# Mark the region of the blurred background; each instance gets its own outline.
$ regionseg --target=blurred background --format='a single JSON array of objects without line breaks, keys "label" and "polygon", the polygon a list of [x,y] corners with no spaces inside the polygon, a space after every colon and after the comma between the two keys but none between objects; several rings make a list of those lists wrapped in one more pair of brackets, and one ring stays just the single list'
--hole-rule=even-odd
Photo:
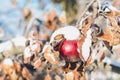
[{"label": "blurred background", "polygon": [[[60,16],[63,12],[67,18],[65,19],[67,19],[65,23],[70,24],[75,24],[75,23],[78,19],[81,13],[82,13],[86,6],[91,0],[87,0],[83,1],[84,0],[0,0],[0,42],[4,41],[11,38],[12,37],[18,36],[19,35],[23,35],[25,30],[25,28],[29,21],[30,18],[31,20],[31,17],[37,17],[39,20],[44,21],[45,21],[45,15],[51,11],[51,10],[55,9],[57,13],[58,16]],[[112,2],[117,0],[100,0],[102,2],[106,2],[108,1],[110,5],[111,4],[114,3]],[[120,2],[118,2],[117,5],[118,9],[119,8],[119,4]],[[34,24],[38,24],[40,23],[36,23]],[[24,17],[27,16],[27,18]]]},{"label": "blurred background", "polygon": [[[77,20],[79,19],[80,14],[84,11],[86,7],[91,1],[92,0],[0,0],[0,42],[1,44],[8,40],[10,40],[16,37],[21,36],[28,36],[29,32],[35,28],[40,31],[41,34],[45,34],[44,36],[50,36],[55,29],[50,27],[51,22],[49,21],[54,19],[53,18],[59,23],[59,21],[55,19],[57,19],[61,20],[60,22],[65,25],[75,25]],[[109,65],[108,64],[105,68],[103,63],[99,63],[95,70],[91,74],[91,76],[88,76],[90,80],[120,80],[120,68],[116,69],[115,67],[114,71],[115,72],[111,71],[111,66]],[[114,3],[119,10],[120,8],[120,0],[99,0],[102,2],[109,2],[107,3],[112,4]],[[118,54],[110,56],[112,58],[118,62],[120,62],[120,56],[119,52],[120,50],[117,50]],[[41,40],[48,40],[50,39],[43,38],[43,35],[42,36]],[[21,49],[19,48],[20,53],[24,52],[23,51],[22,47]],[[11,53],[15,53],[15,49],[14,51],[11,51]],[[44,27],[47,25],[48,23],[48,27]],[[45,32],[49,32],[46,34],[45,33]],[[37,27],[38,25],[39,27],[39,28]],[[19,38],[22,39],[24,38]],[[2,52],[1,50],[0,52]]]},{"label": "blurred background", "polygon": [[[60,4],[55,4],[50,0],[0,0],[0,40],[3,41],[19,35],[23,35],[25,27],[26,27],[27,23],[30,20],[26,20],[25,15],[29,17],[30,17],[29,12],[33,15],[32,16],[36,17],[43,21],[45,20],[45,14],[49,12],[50,10],[54,8],[55,9],[57,10],[58,16],[62,11]],[[28,11],[26,10],[25,12],[24,8],[25,10],[27,7]]]}]

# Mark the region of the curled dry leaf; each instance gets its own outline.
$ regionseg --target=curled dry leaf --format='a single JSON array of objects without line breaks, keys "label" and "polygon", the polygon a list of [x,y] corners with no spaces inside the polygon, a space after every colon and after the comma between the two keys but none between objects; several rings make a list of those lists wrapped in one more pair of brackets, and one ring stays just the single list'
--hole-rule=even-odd
[{"label": "curled dry leaf", "polygon": [[112,25],[112,28],[116,31],[120,32],[120,28],[118,24],[116,19],[113,17],[108,17],[109,20],[111,25]]},{"label": "curled dry leaf", "polygon": [[120,29],[118,25],[116,20],[114,20],[116,19],[112,17],[108,17],[109,20],[112,26],[107,26],[105,31],[103,35],[99,37],[98,38],[105,41],[109,42],[110,47],[111,46],[114,46],[120,43]]},{"label": "curled dry leaf", "polygon": [[25,7],[23,11],[23,15],[25,19],[25,20],[29,21],[32,17],[32,13],[30,9],[31,8],[26,7],[26,9]]},{"label": "curled dry leaf", "polygon": [[34,43],[30,46],[31,51],[36,53],[37,54],[40,52],[41,48],[42,47],[39,45],[42,45],[36,42]]},{"label": "curled dry leaf", "polygon": [[45,78],[45,80],[52,80],[52,78],[48,73]]},{"label": "curled dry leaf", "polygon": [[9,74],[10,70],[14,68],[14,64],[12,60],[8,58],[4,59],[4,61],[2,63],[2,70],[4,74]]},{"label": "curled dry leaf", "polygon": [[107,27],[105,32],[102,36],[98,37],[99,39],[104,40],[110,42],[110,40],[112,36],[111,37],[111,32],[109,28],[108,29]]},{"label": "curled dry leaf", "polygon": [[32,76],[29,71],[28,71],[26,67],[23,67],[22,72],[22,76],[24,77],[28,80],[29,80]]},{"label": "curled dry leaf", "polygon": [[15,61],[14,62],[14,66],[16,70],[16,72],[21,72],[21,68],[23,67],[21,67],[19,62]]},{"label": "curled dry leaf", "polygon": [[60,76],[58,75],[56,75],[55,78],[55,80],[62,80]]},{"label": "curled dry leaf", "polygon": [[31,51],[29,46],[25,48],[23,55],[24,62],[26,63],[30,62],[30,58],[32,55]]},{"label": "curled dry leaf", "polygon": [[41,64],[41,60],[39,59],[37,60],[36,60],[34,64],[33,64],[35,69],[39,68]]},{"label": "curled dry leaf", "polygon": [[12,70],[9,75],[10,79],[11,80],[17,80],[18,78],[18,76],[15,70]]},{"label": "curled dry leaf", "polygon": [[1,75],[3,76],[0,76],[0,80],[4,80],[5,79],[5,75]]},{"label": "curled dry leaf", "polygon": [[80,73],[76,71],[74,71],[74,80],[80,80]]},{"label": "curled dry leaf", "polygon": [[112,15],[112,17],[119,16],[120,16],[120,11],[118,10],[113,10],[115,11],[111,11],[110,13],[106,13],[108,14],[106,15],[111,17]]},{"label": "curled dry leaf", "polygon": [[38,33],[36,31],[32,31],[30,34],[30,38],[32,38],[34,40],[38,39]]},{"label": "curled dry leaf", "polygon": [[55,9],[54,8],[51,12],[45,15],[46,19],[46,25],[49,30],[53,30],[53,32],[56,28],[56,25],[53,24],[55,20],[55,17],[57,17],[57,14]]},{"label": "curled dry leaf", "polygon": [[58,64],[59,62],[59,52],[53,50],[51,46],[48,46],[45,50],[44,55],[45,59],[51,63],[52,64]]},{"label": "curled dry leaf", "polygon": [[74,80],[74,74],[72,71],[67,73],[65,75],[65,80]]}]

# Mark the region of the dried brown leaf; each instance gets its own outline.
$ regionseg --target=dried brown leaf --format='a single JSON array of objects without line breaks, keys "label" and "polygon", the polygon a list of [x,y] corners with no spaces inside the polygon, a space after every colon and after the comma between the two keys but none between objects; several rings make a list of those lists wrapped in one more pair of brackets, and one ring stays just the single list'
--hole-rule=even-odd
[{"label": "dried brown leaf", "polygon": [[41,60],[39,58],[36,62],[35,60],[34,67],[35,68],[39,68],[41,64]]},{"label": "dried brown leaf", "polygon": [[45,80],[52,80],[52,78],[48,73],[45,78]]},{"label": "dried brown leaf", "polygon": [[62,80],[60,76],[58,75],[56,75],[55,78],[55,80]]},{"label": "dried brown leaf", "polygon": [[26,67],[23,67],[22,72],[22,76],[26,78],[26,79],[30,79],[32,76],[29,71],[28,71]]},{"label": "dried brown leaf", "polygon": [[58,52],[53,50],[51,46],[50,46],[46,48],[44,54],[45,59],[51,63],[52,64],[59,64],[59,53]]},{"label": "dried brown leaf", "polygon": [[73,72],[69,72],[65,74],[65,80],[74,80],[74,73]]},{"label": "dried brown leaf", "polygon": [[111,4],[115,7],[117,7],[119,2],[119,0],[113,0],[113,4]]}]

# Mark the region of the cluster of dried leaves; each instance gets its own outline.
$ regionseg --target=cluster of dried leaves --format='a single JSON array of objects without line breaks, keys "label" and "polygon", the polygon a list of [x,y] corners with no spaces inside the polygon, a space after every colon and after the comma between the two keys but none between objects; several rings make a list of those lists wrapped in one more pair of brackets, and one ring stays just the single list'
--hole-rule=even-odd
[{"label": "cluster of dried leaves", "polygon": [[[50,35],[49,33],[51,30],[52,32],[51,33],[60,27],[64,24],[66,24],[66,20],[65,15],[57,16],[57,14],[55,10],[54,10],[48,14],[46,14],[46,20],[44,25],[48,30],[49,32],[45,32],[44,34],[40,34],[37,28],[31,32],[30,33],[26,42],[26,46],[24,51],[23,53],[16,56],[8,57],[4,57],[0,64],[0,80],[86,80],[90,78],[86,76],[86,73],[85,73],[88,66],[92,66],[90,62],[94,62],[95,57],[91,56],[95,49],[95,54],[99,54],[98,58],[98,62],[102,61],[104,58],[105,57],[103,48],[106,47],[107,47],[110,52],[113,53],[115,53],[112,51],[112,47],[118,45],[120,42],[120,20],[119,22],[120,11],[113,6],[116,6],[116,3],[113,4],[115,5],[101,4],[97,1],[99,0],[93,0],[85,11],[82,15],[76,26],[77,26],[80,31],[81,35],[79,41],[78,41],[80,46],[79,47],[80,53],[82,53],[82,46],[85,41],[85,39],[87,35],[88,30],[92,29],[93,30],[91,35],[90,35],[92,38],[92,43],[90,47],[91,49],[89,57],[85,62],[83,66],[83,64],[75,63],[71,63],[73,62],[68,63],[67,67],[65,68],[66,63],[67,65],[66,61],[61,59],[59,51],[54,50],[53,46],[49,44]],[[79,55],[80,59],[82,59],[81,54]],[[43,39],[43,35],[45,40],[46,41],[41,40]],[[92,11],[89,11],[90,8],[92,8]],[[25,16],[26,19],[29,19],[27,18],[29,17]],[[72,67],[75,67],[73,70]],[[101,44],[101,42],[103,43],[105,44]],[[77,69],[80,68],[80,70]]]}]

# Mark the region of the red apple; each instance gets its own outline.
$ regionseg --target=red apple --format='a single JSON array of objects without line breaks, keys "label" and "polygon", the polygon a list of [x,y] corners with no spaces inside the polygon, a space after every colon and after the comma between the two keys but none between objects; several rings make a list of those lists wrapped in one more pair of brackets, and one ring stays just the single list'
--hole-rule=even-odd
[{"label": "red apple", "polygon": [[59,50],[61,55],[65,60],[69,60],[70,62],[74,62],[78,60],[79,58],[78,45],[78,41],[76,40],[64,40],[60,45]]}]

